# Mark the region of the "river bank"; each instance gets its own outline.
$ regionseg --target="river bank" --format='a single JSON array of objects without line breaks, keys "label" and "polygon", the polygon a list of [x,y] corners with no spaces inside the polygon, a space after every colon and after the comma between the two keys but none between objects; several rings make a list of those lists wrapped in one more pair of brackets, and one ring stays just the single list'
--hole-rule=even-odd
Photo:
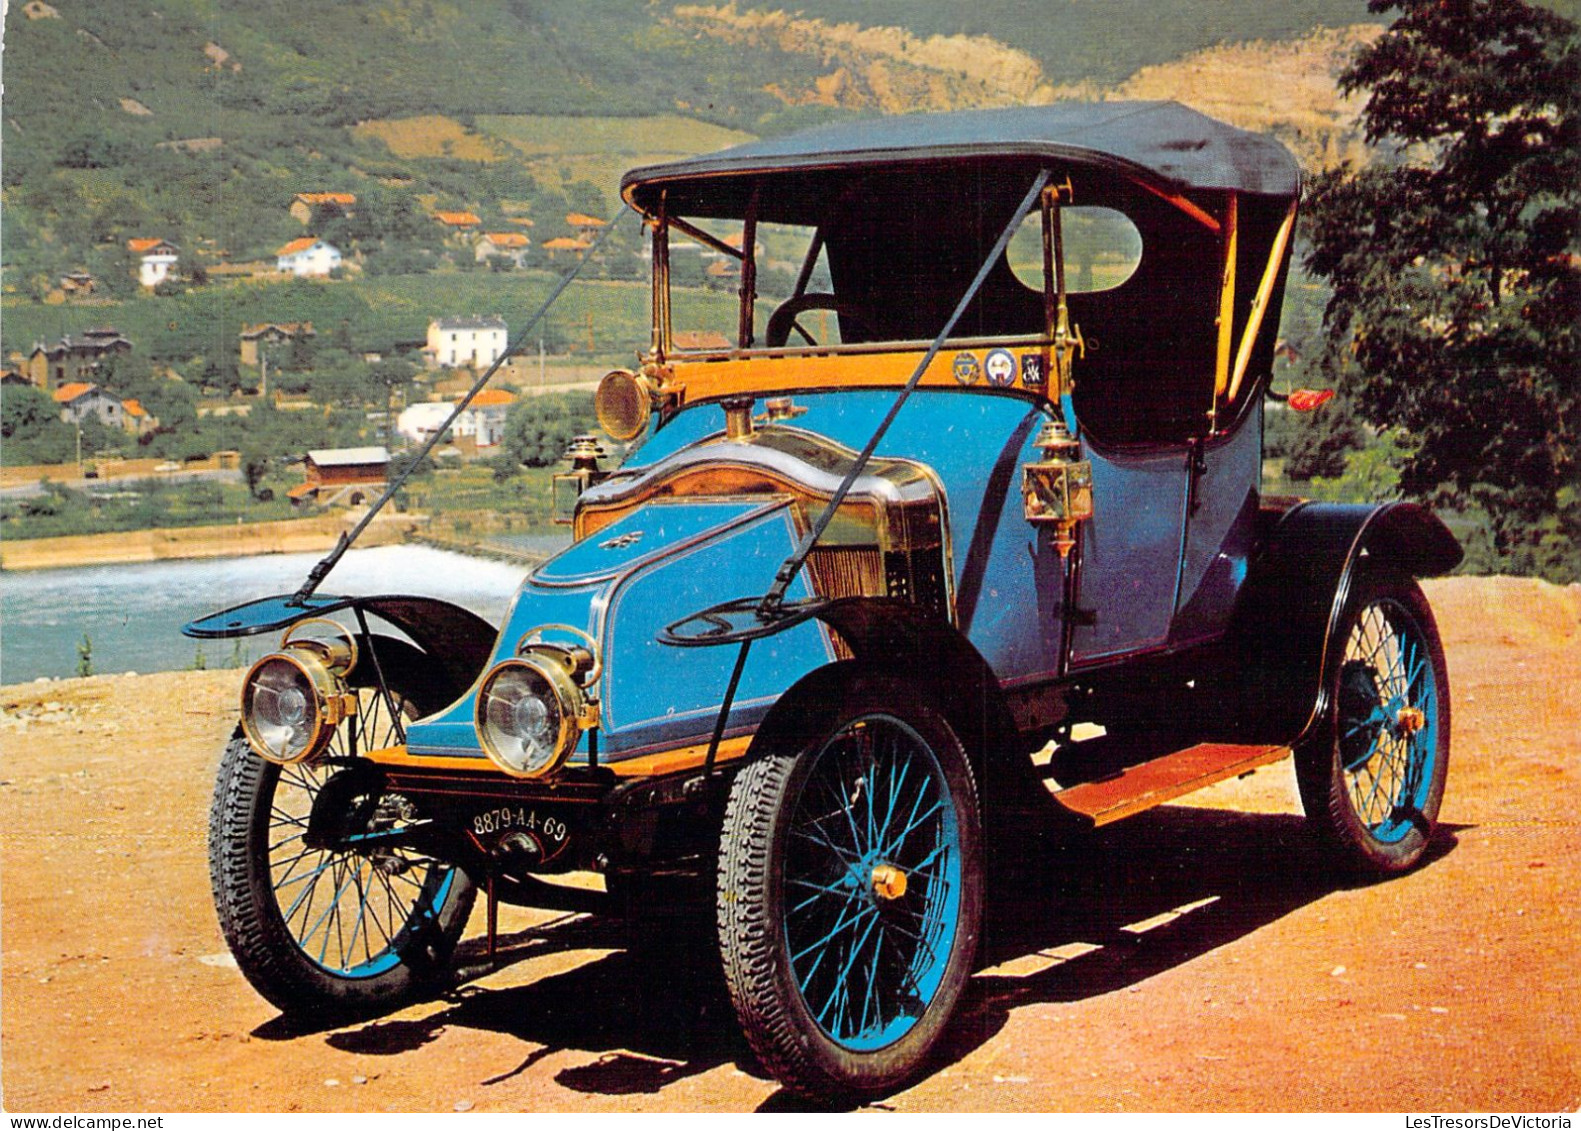
[{"label": "river bank", "polygon": [[[348,530],[356,515],[333,513],[304,518],[267,522],[152,529],[0,542],[0,569],[12,571],[154,562],[158,561],[327,551],[334,546],[341,532]],[[426,517],[406,514],[380,515],[359,538],[358,546],[371,547],[406,541],[426,523]]]}]

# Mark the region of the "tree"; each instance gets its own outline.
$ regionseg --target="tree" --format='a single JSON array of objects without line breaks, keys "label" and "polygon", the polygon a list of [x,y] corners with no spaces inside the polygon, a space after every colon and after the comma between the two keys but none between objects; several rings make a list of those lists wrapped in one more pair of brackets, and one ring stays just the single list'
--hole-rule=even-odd
[{"label": "tree", "polygon": [[0,395],[0,439],[23,441],[47,429],[49,425],[59,423],[60,408],[48,394],[33,386],[11,386]]},{"label": "tree", "polygon": [[[1581,399],[1578,388],[1578,335],[1581,331],[1581,55],[1576,25],[1552,12],[1514,0],[1369,0],[1372,12],[1402,12],[1383,37],[1361,50],[1340,79],[1345,92],[1368,91],[1363,122],[1378,159],[1362,171],[1343,169],[1318,178],[1307,203],[1308,267],[1334,286],[1324,319],[1330,332],[1329,368],[1343,377],[1360,417],[1379,429],[1400,428],[1399,469],[1405,494],[1486,513],[1495,546],[1508,568],[1530,558],[1532,539],[1550,537],[1577,484]],[[1572,570],[1581,574],[1581,529],[1570,529]]]},{"label": "tree", "polygon": [[591,397],[585,394],[551,394],[523,399],[511,407],[506,419],[501,442],[503,453],[513,466],[547,467],[559,461],[574,436],[595,430],[596,420]]}]

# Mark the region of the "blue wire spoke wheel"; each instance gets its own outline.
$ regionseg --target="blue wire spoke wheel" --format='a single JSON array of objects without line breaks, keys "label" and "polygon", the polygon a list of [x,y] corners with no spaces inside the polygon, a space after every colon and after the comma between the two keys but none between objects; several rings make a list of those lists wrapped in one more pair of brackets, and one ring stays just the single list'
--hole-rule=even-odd
[{"label": "blue wire spoke wheel", "polygon": [[923,1068],[959,1000],[975,955],[982,894],[980,831],[975,784],[965,752],[946,720],[921,703],[911,686],[897,679],[856,676],[833,703],[791,703],[766,724],[759,743],[766,751],[736,777],[726,817],[720,864],[719,927],[728,985],[744,1030],[763,1064],[792,1090],[819,1097],[875,1095],[894,1090]]},{"label": "blue wire spoke wheel", "polygon": [[433,988],[448,973],[449,959],[473,903],[474,887],[458,868],[418,852],[403,836],[417,814],[409,800],[383,791],[381,774],[359,754],[398,741],[390,707],[408,713],[404,696],[360,689],[357,713],[341,724],[324,756],[312,764],[277,765],[260,758],[239,734],[225,748],[210,817],[211,880],[220,924],[241,971],[263,996],[287,1014],[364,1014],[392,1007]]},{"label": "blue wire spoke wheel", "polygon": [[1450,703],[1446,662],[1431,610],[1416,583],[1408,578],[1364,576],[1357,579],[1336,626],[1329,665],[1328,709],[1313,738],[1296,750],[1298,778],[1307,815],[1339,863],[1353,870],[1393,874],[1418,864],[1436,826],[1446,780],[1449,751]]},{"label": "blue wire spoke wheel", "polygon": [[[456,870],[401,845],[397,839],[413,813],[403,798],[335,788],[356,765],[338,769],[335,763],[279,766],[270,816],[269,866],[271,891],[287,931],[307,959],[331,976],[350,979],[373,979],[397,966],[413,937],[431,928],[456,879]],[[313,807],[327,787],[346,796],[340,803],[350,817],[361,817],[355,831],[344,831],[336,838],[345,844],[319,846],[309,831]]]}]

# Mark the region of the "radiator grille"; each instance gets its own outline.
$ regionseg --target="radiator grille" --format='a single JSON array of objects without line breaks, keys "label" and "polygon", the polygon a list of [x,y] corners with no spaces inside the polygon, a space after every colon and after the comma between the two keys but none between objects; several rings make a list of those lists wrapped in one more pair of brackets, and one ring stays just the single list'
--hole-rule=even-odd
[{"label": "radiator grille", "polygon": [[[834,598],[853,596],[875,596],[885,593],[884,571],[881,552],[875,548],[835,548],[814,550],[808,557],[807,566],[813,587],[819,595]],[[837,658],[843,660],[853,659],[854,655],[838,633],[831,631],[829,635]]]},{"label": "radiator grille", "polygon": [[835,598],[851,596],[877,596],[886,592],[881,552],[871,548],[832,548],[815,550],[808,556],[807,563],[814,589],[819,595]]}]

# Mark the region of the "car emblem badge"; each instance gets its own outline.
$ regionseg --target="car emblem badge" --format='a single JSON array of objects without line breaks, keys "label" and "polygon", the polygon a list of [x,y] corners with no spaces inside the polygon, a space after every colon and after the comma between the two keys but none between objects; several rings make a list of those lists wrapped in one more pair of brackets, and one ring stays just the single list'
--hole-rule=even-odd
[{"label": "car emblem badge", "polygon": [[974,353],[966,352],[955,354],[953,361],[953,371],[955,379],[963,386],[968,386],[976,383],[981,376],[981,369],[977,358]]},{"label": "car emblem badge", "polygon": [[1015,357],[1007,350],[1000,348],[990,351],[986,356],[984,367],[989,384],[1002,389],[1014,385],[1017,368]]},{"label": "car emblem badge", "polygon": [[1042,388],[1045,384],[1042,354],[1022,354],[1020,361],[1023,386],[1029,388]]},{"label": "car emblem badge", "polygon": [[599,543],[600,548],[608,550],[625,548],[634,545],[642,539],[644,531],[637,530],[626,532]]}]

